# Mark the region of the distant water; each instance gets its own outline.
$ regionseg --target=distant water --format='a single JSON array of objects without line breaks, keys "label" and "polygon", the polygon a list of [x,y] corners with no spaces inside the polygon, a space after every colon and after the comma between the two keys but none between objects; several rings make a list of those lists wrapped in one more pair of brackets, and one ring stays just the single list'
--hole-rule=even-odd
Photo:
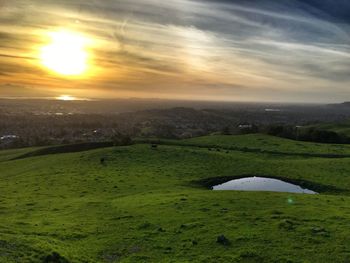
[{"label": "distant water", "polygon": [[266,112],[279,112],[282,110],[278,109],[265,109]]},{"label": "distant water", "polygon": [[294,193],[313,194],[318,194],[312,190],[304,189],[297,185],[285,182],[281,180],[268,178],[258,177],[249,177],[245,178],[233,180],[227,182],[213,187],[213,190],[225,190],[248,191],[260,191],[283,192]]}]

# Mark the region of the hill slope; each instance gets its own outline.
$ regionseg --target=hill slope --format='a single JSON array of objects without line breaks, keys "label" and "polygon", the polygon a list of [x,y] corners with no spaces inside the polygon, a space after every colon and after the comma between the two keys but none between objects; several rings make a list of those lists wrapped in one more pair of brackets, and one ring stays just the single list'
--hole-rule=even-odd
[{"label": "hill slope", "polygon": [[[40,156],[16,160],[4,157],[8,153],[15,157],[14,151],[0,153],[2,160],[0,164],[0,262],[41,262],[55,257],[73,262],[305,262],[346,262],[350,257],[350,251],[347,245],[350,241],[350,197],[347,192],[350,188],[350,162],[348,158],[318,158],[260,152],[246,152],[238,150],[226,150],[230,147],[254,147],[276,151],[293,152],[341,153],[346,155],[349,151],[348,146],[326,145],[306,143],[291,148],[292,141],[257,135],[243,137],[226,136],[201,138],[176,142],[189,145],[161,145],[153,150],[147,143],[124,147],[114,147],[83,152]],[[303,180],[330,187],[318,195],[305,195],[281,193],[255,192],[211,191],[197,183],[204,179],[226,176],[241,176],[246,174],[279,177],[294,180]],[[231,243],[226,245],[218,243],[216,238],[223,234]],[[215,151],[200,146],[215,143]],[[100,157],[105,157],[105,164],[100,163]]]},{"label": "hill slope", "polygon": [[320,130],[331,131],[343,136],[350,138],[350,122],[348,121],[349,122],[338,123],[320,124],[312,125],[304,127],[307,128],[312,128]]}]

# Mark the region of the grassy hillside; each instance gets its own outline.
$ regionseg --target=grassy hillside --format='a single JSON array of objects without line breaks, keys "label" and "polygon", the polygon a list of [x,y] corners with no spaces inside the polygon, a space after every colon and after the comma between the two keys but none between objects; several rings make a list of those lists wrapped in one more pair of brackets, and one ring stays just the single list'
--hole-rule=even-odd
[{"label": "grassy hillside", "polygon": [[12,159],[17,158],[20,156],[25,155],[30,153],[42,149],[39,147],[32,147],[28,148],[19,149],[9,150],[0,150],[0,162],[3,161],[11,160]]},{"label": "grassy hillside", "polygon": [[213,136],[208,136],[193,138],[194,139],[182,140],[188,143],[200,145],[207,145],[213,147],[236,148],[244,150],[245,149],[253,149],[263,151],[267,151],[279,153],[290,153],[313,154],[329,154],[350,155],[350,146],[346,145],[334,144],[322,144],[302,142],[267,135],[259,134],[247,134],[249,135],[233,136],[225,136],[221,135]]},{"label": "grassy hillside", "polygon": [[[161,145],[155,150],[147,144],[137,144],[132,146],[107,148],[75,153],[66,153],[25,158],[18,160],[11,160],[15,156],[23,154],[23,150],[0,152],[0,262],[94,262],[348,262],[350,258],[350,195],[350,158],[308,157],[283,153],[325,153],[350,154],[350,147],[346,146],[303,143],[259,135],[242,136],[214,136],[174,142],[169,140],[167,145]],[[306,195],[281,193],[255,192],[211,191],[199,183],[205,179],[227,176],[240,176],[249,174],[279,177],[294,180],[305,180],[312,183],[325,186],[324,192],[318,195]],[[219,235],[223,235],[229,240],[229,244],[216,243]],[[259,152],[242,151],[244,147],[264,150]],[[105,157],[105,164],[100,163],[100,157]],[[216,150],[206,148],[209,144]]]},{"label": "grassy hillside", "polygon": [[292,140],[261,134],[248,134],[246,135],[239,135],[235,136],[223,135],[218,135],[198,137],[190,139],[178,140],[151,139],[145,140],[140,140],[140,142],[151,142],[168,145],[174,145],[189,146],[207,148],[212,148],[211,150],[221,149],[228,150],[233,150],[242,152],[261,153],[296,156],[297,155],[301,156],[320,157],[346,157],[346,158],[350,157],[350,145],[340,144],[330,144],[312,143]]},{"label": "grassy hillside", "polygon": [[308,126],[304,127],[307,128],[315,128],[321,130],[332,131],[344,136],[346,136],[350,138],[350,122],[345,122],[343,123],[325,124],[320,124]]}]

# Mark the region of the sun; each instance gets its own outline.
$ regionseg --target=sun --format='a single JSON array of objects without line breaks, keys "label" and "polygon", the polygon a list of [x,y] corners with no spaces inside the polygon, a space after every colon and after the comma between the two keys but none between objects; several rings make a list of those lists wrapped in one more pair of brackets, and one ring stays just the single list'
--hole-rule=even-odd
[{"label": "sun", "polygon": [[87,70],[88,64],[88,53],[86,47],[88,40],[83,36],[77,33],[68,31],[49,32],[51,42],[47,45],[41,48],[41,63],[47,68],[59,74],[67,76],[78,76],[83,74]]}]

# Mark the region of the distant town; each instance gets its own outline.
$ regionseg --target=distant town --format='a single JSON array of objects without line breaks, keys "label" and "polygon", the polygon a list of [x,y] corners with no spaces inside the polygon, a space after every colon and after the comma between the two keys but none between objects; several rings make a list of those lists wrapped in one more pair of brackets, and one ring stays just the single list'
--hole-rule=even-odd
[{"label": "distant town", "polygon": [[[156,137],[163,138],[180,139],[212,134],[240,134],[260,132],[293,139],[340,143],[347,142],[348,138],[330,131],[321,131],[312,126],[320,122],[333,123],[341,123],[350,117],[350,107],[348,103],[328,105],[301,105],[281,104],[277,105],[246,103],[235,103],[217,104],[213,102],[160,101],[138,100],[100,101],[71,101],[67,102],[40,100],[0,100],[0,148],[11,148],[46,145],[66,144],[84,142],[99,142],[116,140],[120,136],[149,138]],[[153,110],[152,105],[158,108]]]}]

